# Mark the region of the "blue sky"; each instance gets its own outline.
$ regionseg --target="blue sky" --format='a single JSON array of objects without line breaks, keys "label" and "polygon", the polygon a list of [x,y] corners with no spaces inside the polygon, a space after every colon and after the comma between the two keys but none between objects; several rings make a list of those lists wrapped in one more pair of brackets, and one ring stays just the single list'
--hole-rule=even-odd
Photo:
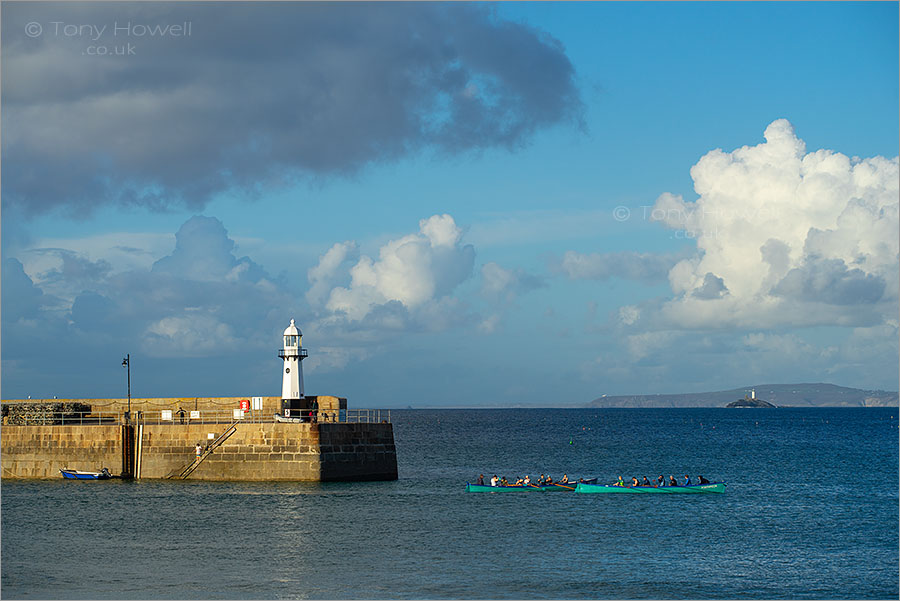
[{"label": "blue sky", "polygon": [[[896,3],[786,3],[214,4],[3,4],[3,398],[122,396],[121,354],[132,353],[135,396],[274,395],[280,386],[279,334],[294,317],[305,334],[307,391],[348,396],[355,406],[577,406],[603,394],[686,392],[800,381],[896,390],[898,377],[898,11]],[[113,27],[128,23],[152,27],[190,22],[191,35],[111,35]],[[99,46],[113,53],[131,43],[134,55],[93,56]]]}]

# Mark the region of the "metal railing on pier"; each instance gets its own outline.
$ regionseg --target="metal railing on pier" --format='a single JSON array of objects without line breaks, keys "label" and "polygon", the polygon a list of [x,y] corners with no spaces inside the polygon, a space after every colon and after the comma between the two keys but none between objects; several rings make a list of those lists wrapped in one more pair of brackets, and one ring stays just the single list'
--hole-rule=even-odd
[{"label": "metal railing on pier", "polygon": [[[230,424],[234,422],[243,423],[270,423],[275,421],[273,412],[211,409],[179,412],[175,410],[143,411],[131,411],[130,422],[152,425]],[[27,420],[10,419],[5,421],[4,425],[12,426],[17,425],[116,425],[128,423],[125,412],[86,412],[84,413],[66,413],[37,415],[29,416]],[[390,410],[374,409],[355,409],[330,412],[319,412],[315,417],[315,421],[319,423],[388,423],[392,420]]]},{"label": "metal railing on pier", "polygon": [[384,422],[391,423],[391,415],[390,410],[374,409],[357,409],[355,410],[346,410],[346,419],[341,421],[352,423],[379,423]]}]

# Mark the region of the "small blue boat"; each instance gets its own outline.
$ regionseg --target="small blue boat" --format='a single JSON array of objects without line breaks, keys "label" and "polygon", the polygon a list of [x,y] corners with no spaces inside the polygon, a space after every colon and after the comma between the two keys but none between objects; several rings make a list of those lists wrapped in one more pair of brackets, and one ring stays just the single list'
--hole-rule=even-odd
[{"label": "small blue boat", "polygon": [[107,468],[103,467],[100,472],[94,472],[65,469],[59,469],[65,479],[90,480],[103,480],[113,478]]}]

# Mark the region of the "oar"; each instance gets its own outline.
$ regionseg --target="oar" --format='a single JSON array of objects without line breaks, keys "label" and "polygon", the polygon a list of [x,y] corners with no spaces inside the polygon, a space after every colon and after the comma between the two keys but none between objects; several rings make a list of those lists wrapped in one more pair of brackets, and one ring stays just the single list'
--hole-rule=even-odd
[{"label": "oar", "polygon": [[532,484],[534,483],[529,483],[528,486],[534,487],[540,489],[542,488],[538,485]]},{"label": "oar", "polygon": [[574,487],[567,486],[563,484],[557,483],[552,483],[556,486],[558,486],[564,488],[568,490],[574,490]]}]

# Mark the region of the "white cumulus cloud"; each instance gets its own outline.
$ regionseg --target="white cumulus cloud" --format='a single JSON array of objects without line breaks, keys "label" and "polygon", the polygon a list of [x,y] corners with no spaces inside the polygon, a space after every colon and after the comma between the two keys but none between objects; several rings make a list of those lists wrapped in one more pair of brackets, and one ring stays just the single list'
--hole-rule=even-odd
[{"label": "white cumulus cloud", "polygon": [[828,324],[871,325],[896,312],[898,280],[898,194],[900,190],[898,159],[849,157],[831,150],[808,152],[788,121],[781,118],[767,126],[764,143],[727,152],[720,149],[709,152],[690,170],[698,200],[690,202],[671,194],[662,194],[655,204],[651,217],[672,229],[688,231],[696,241],[698,253],[673,265],[668,275],[675,296],[656,315],[671,327],[757,327]]},{"label": "white cumulus cloud", "polygon": [[311,305],[317,307],[323,305],[327,301],[331,291],[342,277],[341,267],[348,261],[355,261],[359,259],[359,248],[355,241],[346,241],[334,244],[325,254],[321,255],[318,264],[308,270],[308,279],[311,285],[306,294],[306,298]]},{"label": "white cumulus cloud", "polygon": [[[471,275],[475,256],[474,246],[461,243],[462,231],[449,214],[432,216],[419,222],[419,232],[389,242],[380,248],[377,260],[363,254],[351,268],[349,285],[335,287],[329,292],[325,307],[331,312],[345,314],[350,320],[361,320],[379,307],[395,301],[408,310],[421,310],[429,303],[441,299]],[[315,269],[326,270],[322,261]]]}]

